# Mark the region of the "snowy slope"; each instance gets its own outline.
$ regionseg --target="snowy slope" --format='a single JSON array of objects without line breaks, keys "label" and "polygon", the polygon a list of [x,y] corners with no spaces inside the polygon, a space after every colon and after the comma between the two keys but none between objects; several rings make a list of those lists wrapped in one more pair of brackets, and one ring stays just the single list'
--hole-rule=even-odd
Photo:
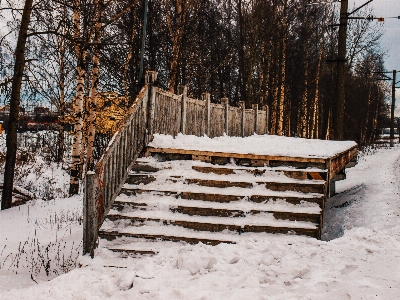
[{"label": "snowy slope", "polygon": [[[195,246],[181,244],[167,243],[158,255],[120,260],[107,250],[99,250],[94,261],[85,256],[79,260],[82,267],[46,282],[46,276],[33,277],[41,284],[33,283],[26,269],[20,269],[21,274],[16,275],[2,268],[0,274],[9,284],[0,286],[0,299],[400,299],[400,226],[399,222],[400,208],[400,147],[366,153],[361,157],[357,166],[347,171],[347,179],[337,183],[338,195],[327,201],[325,217],[324,242],[301,236],[270,235],[262,242],[249,239],[236,245],[221,244],[213,247],[200,244]],[[33,224],[0,231],[2,244],[5,236],[10,239],[6,249],[18,249],[18,240],[23,242],[27,237],[24,230],[36,228]],[[15,208],[12,216],[14,223],[5,220],[6,212],[0,212],[0,227],[26,222],[26,207]],[[79,202],[66,199],[56,203],[61,206],[68,202],[69,207],[79,207]],[[43,231],[37,239],[51,239],[51,231]],[[72,233],[78,242],[80,237],[73,224]],[[4,262],[5,256],[0,253],[0,264]],[[43,204],[43,214],[49,209]]]}]

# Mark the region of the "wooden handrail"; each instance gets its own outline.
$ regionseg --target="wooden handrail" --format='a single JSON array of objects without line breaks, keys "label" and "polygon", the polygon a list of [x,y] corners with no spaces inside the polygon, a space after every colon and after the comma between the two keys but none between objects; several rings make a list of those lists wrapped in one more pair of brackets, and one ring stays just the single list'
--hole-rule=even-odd
[{"label": "wooden handrail", "polygon": [[98,236],[98,230],[104,221],[105,217],[113,205],[114,201],[123,185],[133,164],[145,146],[148,140],[147,121],[149,103],[149,97],[151,97],[151,85],[146,85],[140,92],[121,123],[119,130],[115,133],[108,145],[106,150],[96,165],[94,172],[88,172],[85,178],[83,222],[84,222],[83,245],[83,254],[89,253],[93,258]]}]

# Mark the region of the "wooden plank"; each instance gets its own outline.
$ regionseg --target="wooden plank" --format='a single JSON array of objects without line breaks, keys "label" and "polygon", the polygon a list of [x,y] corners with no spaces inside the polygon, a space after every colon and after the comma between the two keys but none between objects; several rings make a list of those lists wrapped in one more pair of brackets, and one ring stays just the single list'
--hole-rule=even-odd
[{"label": "wooden plank", "polygon": [[181,118],[180,131],[182,134],[186,134],[186,125],[187,120],[186,116],[187,112],[187,87],[185,86],[178,86],[179,94],[181,94]]},{"label": "wooden plank", "polygon": [[252,108],[254,112],[254,133],[257,134],[258,132],[257,128],[258,122],[258,104],[254,104],[253,103]]},{"label": "wooden plank", "polygon": [[224,131],[226,135],[229,135],[229,102],[228,98],[222,98],[221,101],[222,106],[223,104],[224,110]]},{"label": "wooden plank", "polygon": [[239,107],[241,111],[241,122],[240,120],[241,128],[241,137],[244,137],[245,135],[245,124],[246,126],[245,118],[246,114],[245,113],[245,102],[243,101],[239,101]]},{"label": "wooden plank", "polygon": [[239,158],[245,158],[249,159],[258,160],[271,161],[269,160],[282,161],[304,162],[313,163],[326,163],[327,159],[325,158],[312,157],[312,158],[299,157],[281,156],[260,155],[254,154],[250,154],[232,153],[207,151],[197,150],[178,149],[168,148],[157,148],[149,147],[145,150],[148,157],[151,153],[171,153],[188,154],[202,156],[228,157]]}]

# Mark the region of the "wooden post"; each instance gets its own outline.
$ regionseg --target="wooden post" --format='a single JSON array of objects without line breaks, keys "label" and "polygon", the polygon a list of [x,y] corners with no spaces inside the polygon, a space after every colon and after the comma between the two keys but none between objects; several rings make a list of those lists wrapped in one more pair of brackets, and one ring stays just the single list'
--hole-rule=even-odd
[{"label": "wooden post", "polygon": [[211,106],[210,93],[203,93],[202,96],[202,100],[206,101],[205,102],[205,133],[209,138],[210,134],[210,118]]},{"label": "wooden post", "polygon": [[241,108],[242,115],[241,126],[241,136],[244,137],[245,135],[245,102],[243,101],[239,101],[239,108]]},{"label": "wooden post", "polygon": [[266,116],[266,125],[265,134],[269,134],[269,109],[268,105],[264,105],[266,106],[263,108],[265,108]]},{"label": "wooden post", "polygon": [[86,174],[85,182],[85,186],[83,212],[83,255],[88,254],[93,258],[94,256],[94,250],[96,246],[98,234],[98,209],[97,205],[98,193],[98,179],[96,173],[91,171]]},{"label": "wooden post", "polygon": [[155,103],[156,89],[153,85],[157,78],[157,72],[151,71],[147,71],[146,74],[145,78],[145,82],[148,86],[148,93],[147,112],[147,116],[146,125],[147,133],[145,137],[145,145],[146,145],[153,139],[154,129],[154,125]]},{"label": "wooden post", "polygon": [[178,94],[181,95],[181,116],[180,131],[182,134],[186,134],[186,120],[187,102],[187,87],[182,85],[179,85],[178,88]]},{"label": "wooden post", "polygon": [[228,98],[221,98],[221,103],[224,107],[224,116],[225,118],[224,131],[227,136],[229,136],[229,102]]},{"label": "wooden post", "polygon": [[257,134],[258,132],[257,133],[258,117],[258,104],[252,104],[252,108],[254,112],[254,134]]}]

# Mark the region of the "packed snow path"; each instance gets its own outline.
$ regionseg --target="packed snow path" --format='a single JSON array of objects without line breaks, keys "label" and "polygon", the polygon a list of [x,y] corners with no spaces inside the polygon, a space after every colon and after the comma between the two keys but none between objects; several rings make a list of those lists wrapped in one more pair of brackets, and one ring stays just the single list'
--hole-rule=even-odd
[{"label": "packed snow path", "polygon": [[394,148],[383,150],[372,150],[371,155],[365,155],[361,157],[360,165],[357,168],[347,169],[347,177],[350,179],[337,182],[337,195],[326,202],[324,217],[323,240],[330,240],[342,236],[345,230],[351,229],[355,227],[366,227],[378,232],[399,237],[400,231],[400,154],[398,146]]},{"label": "packed snow path", "polygon": [[[158,255],[125,259],[123,268],[114,268],[122,265],[119,259],[114,259],[115,255],[103,249],[98,251],[94,260],[85,257],[81,259],[82,268],[74,270],[51,281],[38,284],[30,281],[33,286],[21,290],[0,291],[0,299],[286,299],[400,299],[400,248],[399,223],[400,147],[390,149],[381,149],[376,152],[361,157],[358,165],[347,172],[347,179],[337,184],[338,195],[327,202],[325,224],[325,239],[334,239],[329,241],[322,241],[300,236],[271,235],[267,241],[255,242],[251,239],[236,245],[221,244],[217,246],[172,244],[162,249]],[[19,218],[16,212],[14,218],[15,222],[26,222],[26,217]]]}]

